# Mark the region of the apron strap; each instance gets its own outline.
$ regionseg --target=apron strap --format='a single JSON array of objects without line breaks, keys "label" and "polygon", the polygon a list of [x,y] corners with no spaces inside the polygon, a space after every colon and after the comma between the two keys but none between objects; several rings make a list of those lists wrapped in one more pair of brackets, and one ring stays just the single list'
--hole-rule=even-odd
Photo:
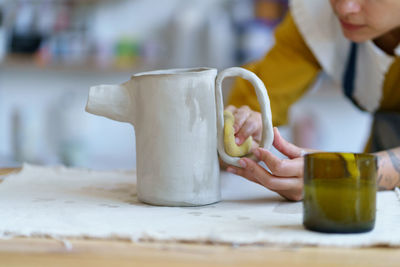
[{"label": "apron strap", "polygon": [[[373,114],[374,117],[372,126],[370,143],[368,152],[375,152],[389,149],[400,146],[400,113],[378,111]],[[343,77],[343,90],[345,95],[361,110],[366,111],[356,101],[353,96],[355,85],[357,55],[358,46],[354,41],[351,45],[350,53],[348,57],[347,63]]]},{"label": "apron strap", "polygon": [[350,52],[347,60],[347,64],[344,72],[342,85],[345,96],[350,99],[355,106],[364,111],[366,110],[360,106],[354,98],[353,96],[355,85],[355,80],[357,69],[356,71],[357,54],[358,46],[356,43],[352,42]]}]

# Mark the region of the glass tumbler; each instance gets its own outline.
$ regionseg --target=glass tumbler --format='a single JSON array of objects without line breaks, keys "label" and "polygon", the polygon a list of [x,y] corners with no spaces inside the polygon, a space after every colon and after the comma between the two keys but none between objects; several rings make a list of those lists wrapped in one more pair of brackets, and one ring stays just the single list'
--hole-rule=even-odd
[{"label": "glass tumbler", "polygon": [[303,210],[303,224],[307,229],[320,232],[337,233],[355,233],[366,232],[372,230],[375,223],[376,207],[376,193],[377,159],[374,155],[370,154],[336,153],[325,152],[321,153],[313,153],[305,155],[304,168],[304,187]]}]

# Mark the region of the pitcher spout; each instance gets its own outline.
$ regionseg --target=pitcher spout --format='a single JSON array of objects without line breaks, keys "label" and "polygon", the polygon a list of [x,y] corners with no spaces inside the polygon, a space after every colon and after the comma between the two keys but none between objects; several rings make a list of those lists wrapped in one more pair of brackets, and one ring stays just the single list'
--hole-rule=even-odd
[{"label": "pitcher spout", "polygon": [[108,118],[116,121],[133,123],[131,116],[132,116],[132,105],[130,96],[128,91],[126,87],[122,84],[123,85],[102,85],[94,86],[90,88],[89,93],[87,104],[85,110],[90,113]]}]

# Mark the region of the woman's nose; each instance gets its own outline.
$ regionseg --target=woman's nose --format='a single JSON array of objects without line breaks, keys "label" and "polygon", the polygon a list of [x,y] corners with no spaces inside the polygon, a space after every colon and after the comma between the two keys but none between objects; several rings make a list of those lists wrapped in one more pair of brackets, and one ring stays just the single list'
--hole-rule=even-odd
[{"label": "woman's nose", "polygon": [[334,6],[334,7],[336,11],[339,15],[344,16],[360,12],[361,10],[361,1],[359,0],[336,0]]}]

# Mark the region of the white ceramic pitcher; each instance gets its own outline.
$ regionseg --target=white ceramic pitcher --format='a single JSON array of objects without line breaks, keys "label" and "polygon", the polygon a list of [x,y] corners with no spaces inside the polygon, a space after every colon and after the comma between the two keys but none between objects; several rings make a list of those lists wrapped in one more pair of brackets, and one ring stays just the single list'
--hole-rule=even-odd
[{"label": "white ceramic pitcher", "polygon": [[250,81],[256,90],[262,113],[263,130],[261,146],[270,149],[273,139],[270,105],[266,89],[261,80],[253,73],[244,69],[235,67],[227,69],[218,74],[216,69],[208,68],[163,70],[134,74],[130,80],[120,85],[98,85],[90,88],[86,111],[118,121],[131,123],[135,127],[136,139],[137,177],[137,191],[139,200],[148,204],[170,206],[196,206],[214,203],[220,200],[220,172],[217,152],[217,148],[223,161],[229,164],[238,166],[239,158],[231,157],[225,153],[223,138],[223,102],[221,86],[224,77],[239,76]]}]

